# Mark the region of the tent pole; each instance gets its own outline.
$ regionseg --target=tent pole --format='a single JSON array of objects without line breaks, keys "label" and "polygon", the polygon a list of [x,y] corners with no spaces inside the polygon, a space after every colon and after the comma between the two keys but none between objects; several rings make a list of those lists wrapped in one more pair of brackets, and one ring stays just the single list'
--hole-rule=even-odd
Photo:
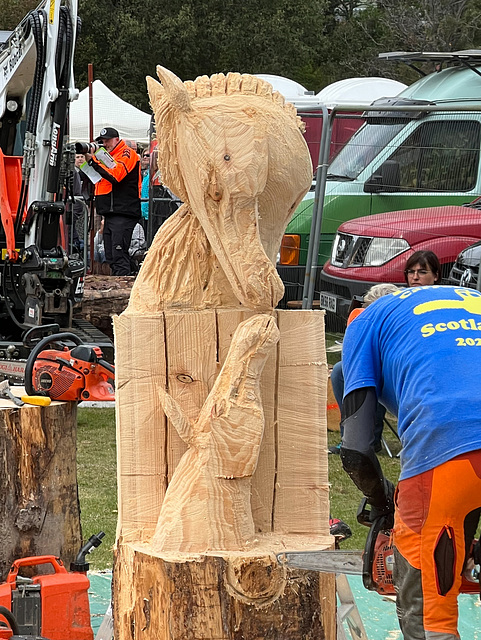
[{"label": "tent pole", "polygon": [[[94,136],[93,129],[94,124],[93,121],[93,63],[88,63],[88,77],[89,99],[89,141],[93,140]],[[94,221],[95,211],[94,198],[92,197],[89,204],[90,212],[90,225],[89,223],[90,235],[89,241],[90,249],[90,273],[93,273],[94,261],[94,244],[95,226]]]}]

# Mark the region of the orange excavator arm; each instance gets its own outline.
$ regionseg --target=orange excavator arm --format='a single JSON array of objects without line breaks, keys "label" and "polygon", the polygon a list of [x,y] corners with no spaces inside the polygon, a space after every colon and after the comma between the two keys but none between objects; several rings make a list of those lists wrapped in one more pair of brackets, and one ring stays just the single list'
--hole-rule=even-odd
[{"label": "orange excavator arm", "polygon": [[19,256],[15,246],[15,234],[14,227],[17,211],[21,182],[22,181],[21,168],[22,158],[18,156],[5,156],[0,148],[0,210],[2,226],[6,237],[6,253],[2,256],[2,260],[8,257],[10,261],[15,262]]}]

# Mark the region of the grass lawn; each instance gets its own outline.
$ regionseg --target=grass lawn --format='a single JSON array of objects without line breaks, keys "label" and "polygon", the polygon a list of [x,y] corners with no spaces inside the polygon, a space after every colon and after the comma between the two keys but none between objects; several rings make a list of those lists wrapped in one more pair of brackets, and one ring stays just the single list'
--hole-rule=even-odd
[{"label": "grass lawn", "polygon": [[78,413],[77,456],[79,496],[81,511],[82,534],[85,541],[92,535],[102,531],[106,534],[101,545],[92,551],[88,558],[91,568],[97,570],[112,568],[112,553],[115,537],[117,517],[116,454],[114,409],[83,409],[79,406]]},{"label": "grass lawn", "polygon": [[[78,445],[77,449],[79,497],[81,508],[81,521],[84,540],[102,530],[106,535],[101,546],[93,551],[89,557],[91,568],[95,570],[110,569],[112,565],[112,551],[114,543],[117,517],[116,457],[114,409],[78,409]],[[329,478],[331,486],[331,515],[347,522],[353,531],[353,537],[341,544],[344,549],[360,549],[364,547],[367,529],[356,522],[356,511],[362,496],[342,469],[338,455],[329,455]],[[399,472],[399,461],[396,457],[392,459],[383,451],[379,456],[384,472],[389,479],[396,482]],[[386,428],[384,434],[391,449],[397,452],[400,446]],[[339,439],[339,433],[328,433],[329,445],[336,444]]]},{"label": "grass lawn", "polygon": [[[365,526],[359,525],[356,520],[357,510],[363,496],[357,489],[342,468],[339,455],[328,454],[329,469],[331,516],[345,521],[351,528],[353,534],[351,538],[341,543],[343,549],[363,549],[368,530]],[[385,476],[396,485],[400,470],[399,458],[390,458],[384,449],[378,455]],[[399,443],[386,426],[383,435],[391,451],[395,454],[399,451]],[[339,442],[339,433],[328,432],[329,446]]]}]

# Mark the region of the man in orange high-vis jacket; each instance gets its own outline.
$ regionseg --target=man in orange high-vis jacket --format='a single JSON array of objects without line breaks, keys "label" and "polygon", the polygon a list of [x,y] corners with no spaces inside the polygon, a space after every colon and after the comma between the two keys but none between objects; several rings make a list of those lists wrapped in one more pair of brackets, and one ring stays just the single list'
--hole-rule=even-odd
[{"label": "man in orange high-vis jacket", "polygon": [[87,161],[102,178],[95,186],[95,200],[97,213],[105,218],[103,235],[106,260],[110,265],[113,276],[131,275],[131,264],[129,254],[129,249],[134,228],[141,217],[141,177],[140,156],[121,139],[117,130],[111,127],[105,127],[100,132],[96,142],[100,143],[110,155],[115,163],[111,166],[102,162],[94,155],[86,154]]}]

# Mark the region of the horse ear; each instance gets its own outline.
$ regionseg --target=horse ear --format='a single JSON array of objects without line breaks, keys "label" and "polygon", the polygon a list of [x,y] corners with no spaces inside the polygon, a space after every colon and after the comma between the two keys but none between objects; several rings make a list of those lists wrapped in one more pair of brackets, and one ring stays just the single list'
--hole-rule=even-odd
[{"label": "horse ear", "polygon": [[192,110],[189,94],[183,82],[174,74],[169,70],[159,65],[156,68],[157,74],[165,91],[165,99],[175,108],[181,111],[187,112]]},{"label": "horse ear", "polygon": [[146,77],[147,88],[149,96],[151,106],[154,113],[157,111],[160,101],[164,98],[165,94],[164,89],[160,83],[153,78],[149,76]]}]

